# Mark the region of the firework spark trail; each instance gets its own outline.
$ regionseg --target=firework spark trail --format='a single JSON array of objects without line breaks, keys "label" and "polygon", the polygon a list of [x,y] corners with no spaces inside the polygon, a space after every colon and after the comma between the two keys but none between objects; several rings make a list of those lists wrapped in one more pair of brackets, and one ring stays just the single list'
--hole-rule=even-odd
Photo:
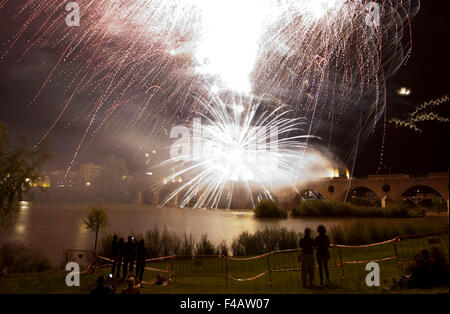
[{"label": "firework spark trail", "polygon": [[[216,96],[212,101],[201,101],[205,114],[201,114],[205,122],[201,132],[201,136],[193,137],[192,142],[200,145],[202,153],[201,157],[197,156],[192,162],[179,162],[191,156],[182,155],[176,156],[160,165],[179,169],[165,179],[166,182],[176,180],[182,176],[188,179],[163,201],[163,205],[169,202],[178,195],[183,197],[179,204],[183,208],[196,198],[193,208],[215,208],[219,206],[228,207],[233,197],[235,182],[243,182],[249,195],[255,189],[261,189],[268,198],[272,198],[272,191],[274,187],[281,183],[288,185],[295,189],[295,183],[305,175],[308,167],[312,166],[314,162],[302,162],[304,152],[306,135],[288,135],[292,132],[299,132],[304,124],[303,119],[291,119],[286,117],[289,111],[282,111],[282,106],[269,112],[258,113],[259,103],[249,100],[245,110],[242,100],[234,100],[231,105],[227,105],[220,97]],[[321,169],[315,174],[325,176],[328,170],[328,164],[315,160]],[[266,135],[270,135],[270,140],[266,141]],[[251,203],[256,204],[252,197]],[[314,154],[308,150],[309,155]]]},{"label": "firework spark trail", "polygon": [[415,131],[415,132],[422,133],[422,129],[417,126],[417,123],[428,121],[435,121],[443,123],[446,123],[450,121],[447,117],[444,117],[432,111],[433,108],[438,106],[449,102],[449,96],[445,94],[445,96],[425,102],[419,105],[413,112],[408,114],[407,118],[403,119],[394,118],[388,121],[396,127],[403,127],[408,128]]},{"label": "firework spark trail", "polygon": [[[369,1],[323,0],[249,0],[245,1],[229,0],[123,0],[77,0],[81,13],[81,26],[69,28],[65,22],[64,0],[27,0],[15,18],[22,24],[1,56],[6,57],[20,40],[32,32],[29,46],[20,56],[19,61],[34,47],[45,46],[57,50],[59,59],[34,98],[33,103],[52,80],[63,81],[72,76],[67,88],[67,100],[55,120],[44,134],[44,139],[54,130],[66,109],[77,101],[77,96],[89,94],[92,103],[97,105],[90,114],[89,122],[71,165],[83,143],[92,142],[109,120],[116,120],[115,129],[105,130],[105,136],[113,138],[112,134],[133,127],[151,132],[167,127],[178,113],[188,117],[198,105],[196,95],[208,96],[215,89],[228,89],[270,99],[278,99],[292,110],[292,115],[308,117],[307,135],[312,135],[329,122],[324,117],[331,112],[333,127],[329,127],[329,147],[333,138],[332,134],[350,120],[354,107],[358,104],[357,112],[364,112],[363,126],[353,130],[362,133],[348,138],[358,138],[363,143],[385,110],[385,80],[402,65],[412,46],[411,20],[419,10],[419,0],[380,0],[380,24],[374,26],[367,22]],[[130,118],[137,120],[131,124],[121,108],[125,103],[120,99],[135,99],[125,105],[138,112]],[[153,86],[160,86],[161,96],[152,98],[147,95]],[[349,155],[355,157],[355,143],[350,144]],[[12,2],[2,0],[0,4],[2,11]],[[145,107],[149,114],[143,114]]]}]

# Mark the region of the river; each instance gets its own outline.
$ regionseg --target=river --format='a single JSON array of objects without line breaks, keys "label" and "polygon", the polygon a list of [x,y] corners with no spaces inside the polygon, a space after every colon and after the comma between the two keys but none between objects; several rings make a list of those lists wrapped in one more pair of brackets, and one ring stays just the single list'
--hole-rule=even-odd
[{"label": "river", "polygon": [[[276,226],[285,227],[291,230],[301,230],[308,226],[315,229],[320,223],[328,227],[335,225],[343,225],[361,221],[373,221],[381,223],[395,223],[404,222],[406,219],[360,218],[298,218],[278,219],[255,219],[253,212],[247,210],[241,211],[186,209],[168,207],[160,208],[150,205],[120,204],[104,204],[110,224],[105,231],[118,232],[124,236],[131,234],[143,234],[155,225],[159,226],[161,230],[165,226],[172,232],[182,233],[186,232],[191,234],[198,239],[202,233],[207,233],[210,240],[216,244],[224,238],[229,244],[234,237],[244,230],[251,232],[265,226]],[[22,243],[31,248],[40,250],[56,264],[62,262],[65,249],[93,249],[94,235],[84,227],[82,221],[89,209],[89,205],[81,203],[40,203],[22,202],[17,219],[6,229],[0,231],[0,238],[4,241]],[[431,220],[436,220],[436,217],[412,219],[416,222],[427,222]]]}]

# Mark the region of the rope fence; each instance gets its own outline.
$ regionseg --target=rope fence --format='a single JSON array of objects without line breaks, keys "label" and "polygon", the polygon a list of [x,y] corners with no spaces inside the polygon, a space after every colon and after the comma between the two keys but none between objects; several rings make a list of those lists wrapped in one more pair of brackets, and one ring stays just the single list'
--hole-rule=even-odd
[{"label": "rope fence", "polygon": [[[146,259],[146,270],[164,274],[176,280],[177,277],[214,277],[223,278],[226,286],[230,281],[241,282],[252,281],[267,276],[268,283],[272,284],[273,274],[301,271],[301,264],[299,259],[300,249],[276,251],[250,257],[231,257],[219,255],[211,255],[197,256],[191,255],[183,256],[177,255]],[[444,256],[449,256],[449,243],[448,230],[435,232],[400,236],[386,241],[364,245],[347,245],[331,244],[330,253],[329,267],[336,270],[340,277],[344,279],[346,274],[345,270],[352,265],[366,264],[370,262],[385,262],[392,261],[396,263],[399,273],[403,271],[404,264],[411,261],[421,248],[437,247]],[[113,259],[94,255],[90,268],[94,264],[98,267],[111,267]],[[86,256],[91,256],[84,251],[70,250],[66,254],[66,261],[77,261],[77,256],[82,258],[84,266]],[[381,251],[388,254],[388,256],[380,256]],[[84,252],[81,256],[77,252]]]}]

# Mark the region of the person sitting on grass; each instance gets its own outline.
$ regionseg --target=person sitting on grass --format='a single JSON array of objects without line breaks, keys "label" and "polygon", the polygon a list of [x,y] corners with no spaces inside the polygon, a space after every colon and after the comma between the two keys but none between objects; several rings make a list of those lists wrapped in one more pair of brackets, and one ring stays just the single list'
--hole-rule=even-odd
[{"label": "person sitting on grass", "polygon": [[99,276],[97,280],[97,287],[93,288],[90,292],[91,295],[111,295],[115,293],[115,289],[105,285],[104,282],[105,282],[105,278],[102,274],[102,276]]},{"label": "person sitting on grass", "polygon": [[427,249],[422,249],[419,253],[414,256],[414,263],[408,267],[408,274],[402,275],[399,281],[394,280],[394,284],[390,289],[401,288],[427,288],[431,287],[431,271],[430,257]]},{"label": "person sitting on grass", "polygon": [[127,281],[128,287],[122,290],[122,294],[140,294],[140,284],[136,283],[135,279],[133,277],[129,277]]},{"label": "person sitting on grass", "polygon": [[164,286],[168,285],[171,281],[171,279],[166,280],[165,277],[160,274],[158,274],[155,279],[150,282],[149,284],[152,285],[159,285]]},{"label": "person sitting on grass", "polygon": [[431,282],[433,286],[437,286],[448,285],[449,281],[449,265],[445,258],[437,247],[432,247],[430,255],[430,270]]}]

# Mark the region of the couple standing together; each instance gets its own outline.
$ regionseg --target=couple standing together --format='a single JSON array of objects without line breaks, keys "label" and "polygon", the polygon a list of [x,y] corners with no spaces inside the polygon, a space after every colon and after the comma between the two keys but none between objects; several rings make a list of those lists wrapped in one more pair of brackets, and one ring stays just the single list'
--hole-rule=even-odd
[{"label": "couple standing together", "polygon": [[[300,244],[301,252],[300,256],[302,280],[304,288],[313,287],[315,265],[313,248],[316,247],[317,249],[316,255],[319,268],[320,281],[320,285],[324,287],[323,280],[323,272],[325,272],[327,283],[329,285],[329,280],[328,261],[330,258],[330,254],[328,249],[330,246],[330,242],[329,238],[326,234],[326,229],[322,224],[316,229],[319,234],[314,240],[311,236],[311,229],[305,228],[304,237],[300,239]],[[309,287],[307,284],[308,278],[309,276]]]}]

